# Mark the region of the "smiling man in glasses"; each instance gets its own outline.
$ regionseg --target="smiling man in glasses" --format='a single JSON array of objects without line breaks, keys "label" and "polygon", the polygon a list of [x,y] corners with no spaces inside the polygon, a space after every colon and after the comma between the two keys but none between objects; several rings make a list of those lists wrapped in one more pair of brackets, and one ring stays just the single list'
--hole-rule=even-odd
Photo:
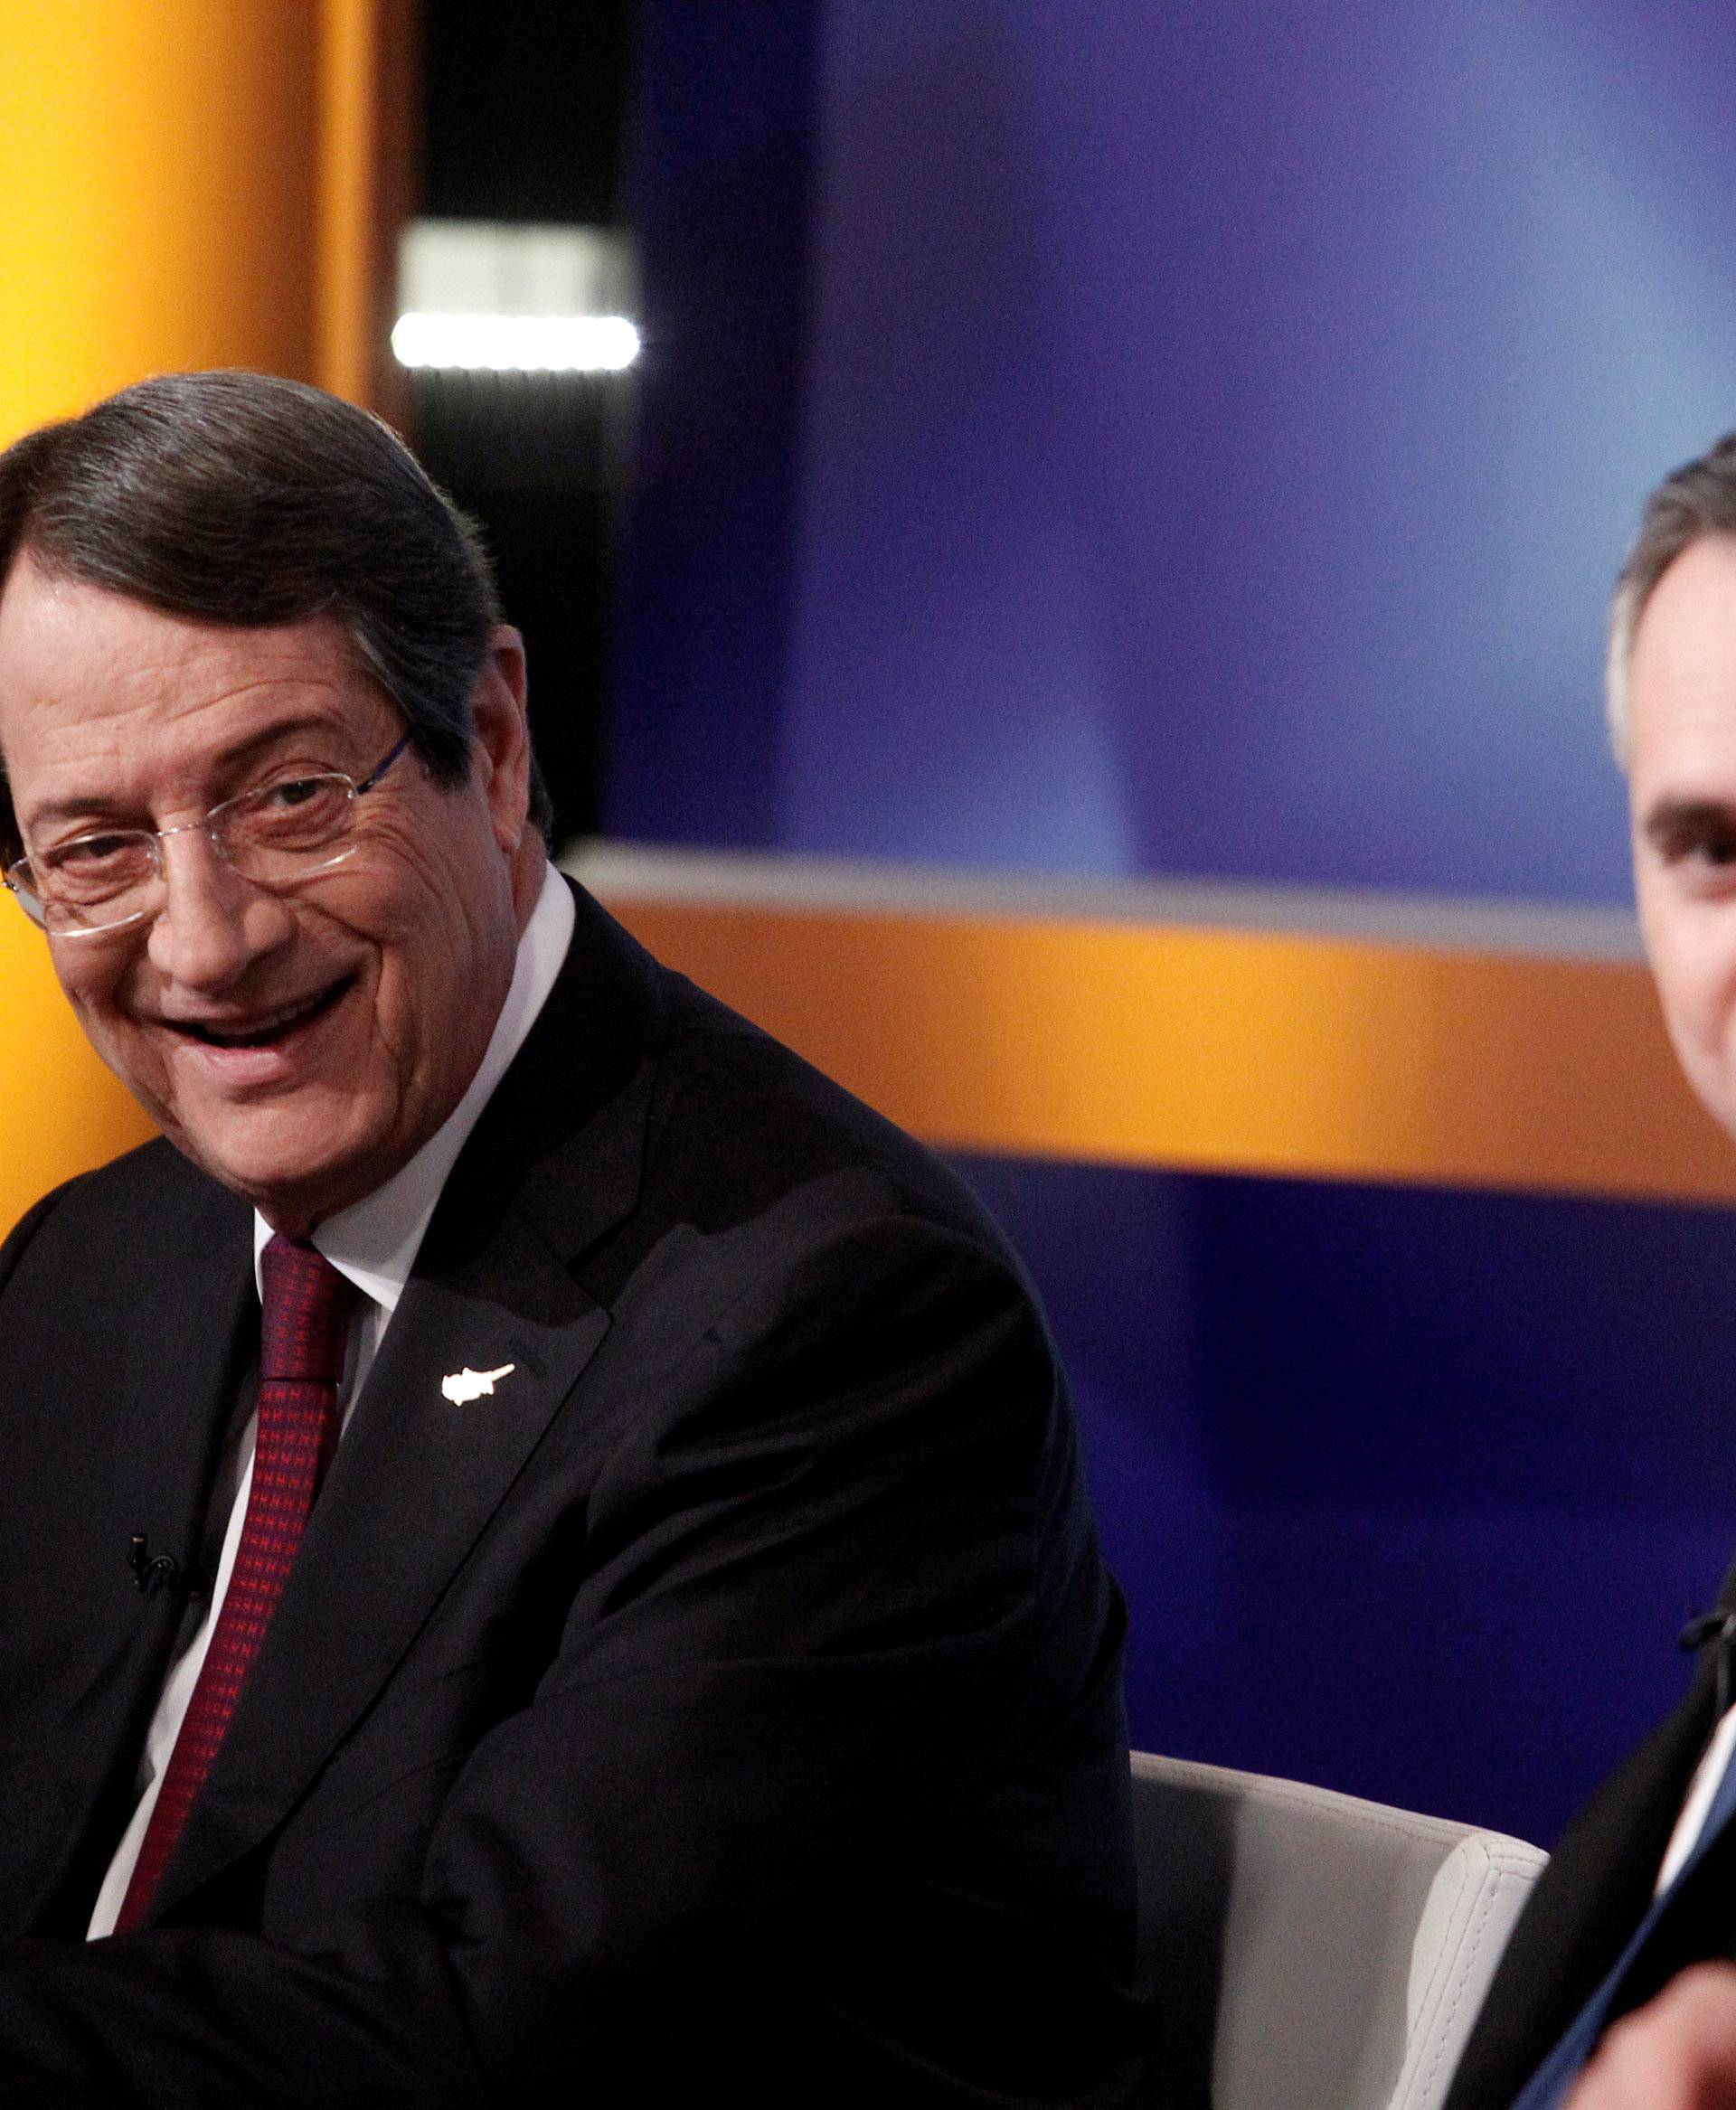
[{"label": "smiling man in glasses", "polygon": [[0,455],[0,742],[9,796],[4,872],[94,1043],[167,1138],[46,1198],[0,1252],[0,1534],[10,1585],[0,1639],[0,2098],[10,2104],[327,2105],[691,2101],[724,2087],[763,2105],[1120,2104],[1137,2049],[1124,1984],[1133,1907],[1117,1601],[1097,1556],[1058,1374],[1014,1263],[957,1184],[915,1145],[646,956],[546,861],[549,815],[526,736],[524,659],[467,529],[374,419],[294,383],[216,373],[150,381]]},{"label": "smiling man in glasses", "polygon": [[[492,642],[471,703],[480,758],[472,777],[449,788],[403,754],[401,718],[331,614],[251,631],[178,617],[57,571],[25,547],[0,599],[0,733],[23,856],[6,868],[7,885],[53,939],[55,967],[95,1046],[186,1154],[296,1236],[371,1192],[442,1124],[478,1066],[512,975],[518,928],[544,882],[542,845],[525,820],[527,771],[522,653],[509,633]],[[160,829],[137,825],[161,814],[196,815]]]}]

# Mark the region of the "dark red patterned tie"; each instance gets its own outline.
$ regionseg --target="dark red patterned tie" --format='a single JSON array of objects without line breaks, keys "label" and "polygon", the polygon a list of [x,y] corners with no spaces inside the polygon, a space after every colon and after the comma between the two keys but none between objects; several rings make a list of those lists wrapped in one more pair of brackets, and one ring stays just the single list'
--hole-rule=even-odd
[{"label": "dark red patterned tie", "polygon": [[141,1923],[224,1738],[245,1680],[291,1569],[335,1434],[337,1390],[343,1370],[353,1287],[315,1248],[276,1235],[261,1253],[262,1340],[256,1446],[250,1498],[231,1580],[117,1919],[116,1933],[129,1932]]}]

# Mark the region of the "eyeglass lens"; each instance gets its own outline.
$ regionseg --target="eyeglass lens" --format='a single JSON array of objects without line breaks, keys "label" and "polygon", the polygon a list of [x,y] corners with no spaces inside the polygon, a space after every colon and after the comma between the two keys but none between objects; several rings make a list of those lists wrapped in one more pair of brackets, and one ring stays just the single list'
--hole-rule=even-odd
[{"label": "eyeglass lens", "polygon": [[[353,853],[355,802],[376,787],[410,742],[407,730],[360,783],[342,772],[318,772],[260,786],[213,807],[199,824],[220,855],[244,878],[265,886],[288,885],[300,876],[328,868]],[[128,925],[149,912],[163,875],[162,842],[167,834],[187,832],[179,828],[162,831],[122,830],[94,833],[12,864],[5,881],[32,918],[52,934],[75,935]]]},{"label": "eyeglass lens", "polygon": [[[202,824],[220,855],[242,877],[265,885],[288,884],[302,873],[326,868],[353,852],[352,818],[356,787],[348,777],[332,773],[264,787],[213,809]],[[24,905],[51,930],[99,929],[134,920],[146,912],[163,875],[159,837],[146,831],[115,831],[77,839],[14,866],[10,877]]]}]

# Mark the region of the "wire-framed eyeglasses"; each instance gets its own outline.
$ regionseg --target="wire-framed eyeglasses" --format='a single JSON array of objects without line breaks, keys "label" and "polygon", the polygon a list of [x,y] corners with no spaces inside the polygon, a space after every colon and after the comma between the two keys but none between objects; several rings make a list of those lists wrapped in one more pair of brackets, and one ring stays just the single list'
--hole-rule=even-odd
[{"label": "wire-framed eyeglasses", "polygon": [[202,819],[161,831],[108,829],[93,832],[10,862],[0,876],[30,918],[53,937],[69,939],[115,931],[154,914],[160,904],[165,875],[162,844],[171,835],[203,830],[217,854],[245,880],[268,888],[281,887],[344,861],[356,850],[355,802],[375,787],[410,741],[407,731],[363,779],[331,770],[274,779],[215,805]]}]

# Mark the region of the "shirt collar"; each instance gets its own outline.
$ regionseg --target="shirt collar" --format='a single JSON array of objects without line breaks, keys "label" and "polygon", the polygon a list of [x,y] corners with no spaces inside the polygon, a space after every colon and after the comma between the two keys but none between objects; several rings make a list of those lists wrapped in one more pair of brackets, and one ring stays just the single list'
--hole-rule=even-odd
[{"label": "shirt collar", "polygon": [[[349,1280],[389,1316],[395,1308],[448,1175],[488,1100],[542,1010],[563,964],[577,918],[571,892],[552,863],[545,865],[542,891],[518,944],[513,978],[484,1057],[464,1096],[441,1127],[381,1188],[318,1225],[311,1243]],[[256,1287],[262,1248],[272,1235],[271,1227],[256,1211],[254,1226]]]}]

